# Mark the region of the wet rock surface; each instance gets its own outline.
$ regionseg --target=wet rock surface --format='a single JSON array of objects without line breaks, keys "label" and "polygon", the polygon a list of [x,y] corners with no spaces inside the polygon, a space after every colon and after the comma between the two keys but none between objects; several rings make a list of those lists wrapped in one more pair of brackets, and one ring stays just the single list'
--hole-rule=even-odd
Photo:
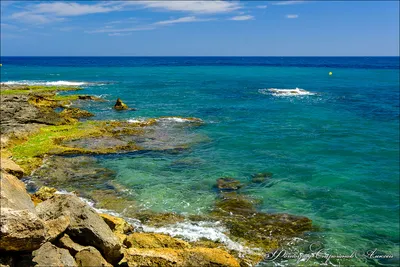
[{"label": "wet rock surface", "polygon": [[218,179],[217,180],[217,187],[219,190],[223,190],[227,191],[236,190],[240,189],[243,185],[237,180],[231,177],[223,177]]},{"label": "wet rock surface", "polygon": [[254,183],[263,183],[267,182],[271,177],[272,179],[273,174],[269,172],[263,172],[261,173],[256,173],[251,176],[251,182]]},{"label": "wet rock surface", "polygon": [[129,108],[125,103],[124,104],[120,98],[119,97],[116,101],[115,106],[114,104],[114,109],[119,110],[128,110]]}]

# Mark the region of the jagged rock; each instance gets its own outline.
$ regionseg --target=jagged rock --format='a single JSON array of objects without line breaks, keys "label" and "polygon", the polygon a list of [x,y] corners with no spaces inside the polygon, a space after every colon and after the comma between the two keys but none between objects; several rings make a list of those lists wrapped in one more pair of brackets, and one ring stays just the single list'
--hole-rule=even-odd
[{"label": "jagged rock", "polygon": [[74,241],[82,245],[89,246],[94,246],[102,252],[108,262],[115,263],[121,259],[122,255],[120,250],[121,246],[118,239],[100,216],[90,207],[77,197],[73,195],[55,195],[54,197],[43,202],[37,205],[36,209],[40,217],[44,220],[48,220],[57,218],[63,215],[69,215],[71,220],[66,232]]},{"label": "jagged rock", "polygon": [[63,215],[59,217],[58,218],[46,221],[45,222],[45,226],[47,230],[47,232],[46,236],[48,241],[52,241],[54,240],[64,232],[68,227],[70,223],[70,217],[68,216],[63,216]]},{"label": "jagged rock", "polygon": [[85,95],[79,95],[78,98],[80,100],[96,100],[99,98],[93,97],[95,96]]},{"label": "jagged rock", "polygon": [[0,161],[1,170],[2,170],[17,177],[18,178],[22,178],[24,174],[24,170],[12,160],[8,158],[2,157],[1,158],[1,163]]},{"label": "jagged rock", "polygon": [[114,106],[114,109],[119,110],[125,110],[129,109],[127,105],[126,104],[122,102],[120,98],[118,98]]},{"label": "jagged rock", "polygon": [[174,238],[164,234],[150,233],[133,233],[127,237],[125,244],[129,249],[129,247],[144,248],[172,248],[179,249],[190,248],[190,244],[182,240]]},{"label": "jagged rock", "polygon": [[169,248],[149,249],[145,249],[131,248],[126,250],[124,259],[120,262],[121,266],[127,266],[131,267],[136,266],[199,266],[240,267],[239,263],[236,258],[235,258],[224,250],[217,248],[202,248],[183,249],[181,250]]},{"label": "jagged rock", "polygon": [[54,196],[54,193],[58,190],[55,188],[44,186],[42,186],[38,191],[33,194],[34,196],[42,201],[44,201]]},{"label": "jagged rock", "polygon": [[102,267],[112,267],[112,265],[110,264],[104,259],[99,251],[93,247],[86,247],[80,251],[75,255],[75,259],[78,265],[78,266],[87,267],[91,266]]},{"label": "jagged rock", "polygon": [[221,190],[237,190],[242,187],[242,184],[237,180],[233,178],[229,177],[225,177],[217,179],[217,188]]},{"label": "jagged rock", "polygon": [[73,257],[69,254],[68,250],[56,247],[49,242],[44,243],[38,250],[35,250],[32,254],[34,259],[32,260],[36,267],[62,266],[66,266],[70,267],[77,266],[77,265]]},{"label": "jagged rock", "polygon": [[11,251],[31,251],[37,249],[45,240],[45,227],[43,222],[37,215],[33,204],[28,193],[26,191],[24,183],[17,179],[15,176],[1,172],[1,197],[0,228],[0,250]]},{"label": "jagged rock", "polygon": [[75,256],[76,254],[77,253],[82,250],[85,249],[85,246],[83,246],[74,242],[67,234],[65,234],[58,240],[57,245],[58,246],[62,248],[68,249],[71,255]]},{"label": "jagged rock", "polygon": [[120,239],[121,243],[124,243],[127,237],[126,235],[133,233],[134,229],[135,228],[124,220],[124,219],[112,216],[108,214],[99,214],[103,219],[118,238]]}]

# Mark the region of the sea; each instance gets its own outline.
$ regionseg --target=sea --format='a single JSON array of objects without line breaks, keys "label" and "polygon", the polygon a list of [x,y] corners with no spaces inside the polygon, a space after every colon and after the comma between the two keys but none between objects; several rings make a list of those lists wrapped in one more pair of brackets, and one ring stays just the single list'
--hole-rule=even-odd
[{"label": "sea", "polygon": [[[253,173],[270,172],[274,174],[268,183],[251,185],[242,189],[242,193],[261,200],[259,211],[273,213],[286,213],[310,217],[316,229],[311,235],[324,243],[325,253],[333,259],[316,261],[320,264],[343,266],[332,258],[338,250],[344,255],[353,255],[354,266],[399,266],[399,87],[400,83],[399,57],[1,57],[1,82],[6,84],[75,85],[84,88],[82,93],[100,96],[109,102],[89,102],[84,108],[95,114],[93,119],[133,121],[166,115],[176,122],[183,117],[195,117],[204,120],[204,126],[187,129],[194,139],[190,148],[180,153],[164,153],[156,151],[98,156],[102,165],[116,172],[116,182],[134,191],[139,207],[158,212],[175,212],[183,214],[203,214],[212,209],[216,199],[215,182],[218,177],[233,177],[248,185]],[[117,112],[111,108],[118,97],[137,111]],[[312,261],[303,258],[298,261],[263,262],[260,266],[294,265],[299,262],[305,266]],[[362,259],[365,254],[373,256],[386,255],[368,260]]]}]

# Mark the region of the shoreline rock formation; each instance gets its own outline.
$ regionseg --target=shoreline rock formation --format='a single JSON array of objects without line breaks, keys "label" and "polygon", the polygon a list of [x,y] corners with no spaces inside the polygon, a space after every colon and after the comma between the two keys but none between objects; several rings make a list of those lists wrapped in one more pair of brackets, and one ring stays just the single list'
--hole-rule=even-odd
[{"label": "shoreline rock formation", "polygon": [[[164,130],[165,122],[175,121],[169,117],[135,122],[120,122],[94,121],[78,122],[79,118],[91,116],[90,112],[65,106],[75,100],[96,100],[90,96],[62,96],[54,94],[60,90],[69,90],[64,88],[29,86],[18,87],[2,86],[1,90],[2,134],[1,167],[0,266],[159,266],[253,266],[262,260],[262,254],[278,247],[281,241],[288,237],[297,236],[311,229],[311,219],[283,214],[268,214],[258,212],[255,206],[258,202],[235,191],[242,186],[240,182],[231,178],[223,178],[218,181],[219,195],[214,209],[209,215],[187,218],[178,214],[160,214],[149,212],[137,212],[131,214],[144,223],[171,224],[187,220],[207,220],[224,222],[232,239],[254,248],[262,248],[261,253],[244,256],[230,250],[222,243],[206,240],[190,242],[164,234],[156,233],[144,233],[142,229],[136,228],[123,219],[106,214],[100,214],[75,194],[59,194],[55,188],[42,187],[33,194],[28,194],[24,183],[18,179],[37,169],[49,155],[79,155],[75,160],[92,161],[81,154],[103,154],[142,149],[160,149],[150,141],[155,139],[151,133]],[[44,182],[59,181],[61,185],[66,185],[70,182],[68,172],[61,168],[57,171],[49,174]],[[97,190],[93,196],[101,204],[102,199],[110,197],[108,205],[116,208],[115,202],[117,197],[108,195],[110,190]],[[100,173],[111,175],[105,168],[95,167],[88,171],[86,178],[88,183]],[[184,127],[199,126],[203,122],[198,118],[179,118],[179,122],[184,123]],[[62,158],[49,158],[50,162],[61,163],[74,172],[74,159],[67,161]],[[263,182],[270,175],[258,173],[254,182]],[[184,149],[187,145],[178,143],[173,147],[166,147],[161,149]],[[36,171],[39,178],[41,172],[48,173],[49,166]],[[124,205],[134,205],[133,201],[122,200]],[[56,112],[54,108],[63,108],[62,112]],[[275,233],[272,237],[268,233]]]}]

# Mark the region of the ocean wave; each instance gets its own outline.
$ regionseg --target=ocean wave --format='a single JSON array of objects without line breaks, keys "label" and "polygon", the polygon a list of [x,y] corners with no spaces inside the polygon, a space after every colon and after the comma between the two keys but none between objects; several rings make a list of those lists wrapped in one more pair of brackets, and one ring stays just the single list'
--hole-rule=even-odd
[{"label": "ocean wave", "polygon": [[3,84],[10,85],[36,85],[55,86],[80,86],[90,84],[87,82],[67,81],[35,81],[24,80],[20,81],[12,81],[2,82]]},{"label": "ocean wave", "polygon": [[[158,122],[168,122],[183,123],[200,122],[204,122],[200,119],[196,118],[190,118],[172,117],[162,117],[154,119]],[[132,119],[128,119],[127,122],[132,123],[138,123],[146,121],[146,119],[144,118],[136,118]]]},{"label": "ocean wave", "polygon": [[315,93],[307,91],[303,89],[297,87],[293,89],[279,89],[275,88],[263,89],[259,89],[259,93],[264,94],[271,94],[274,96],[300,96],[315,95]]}]

